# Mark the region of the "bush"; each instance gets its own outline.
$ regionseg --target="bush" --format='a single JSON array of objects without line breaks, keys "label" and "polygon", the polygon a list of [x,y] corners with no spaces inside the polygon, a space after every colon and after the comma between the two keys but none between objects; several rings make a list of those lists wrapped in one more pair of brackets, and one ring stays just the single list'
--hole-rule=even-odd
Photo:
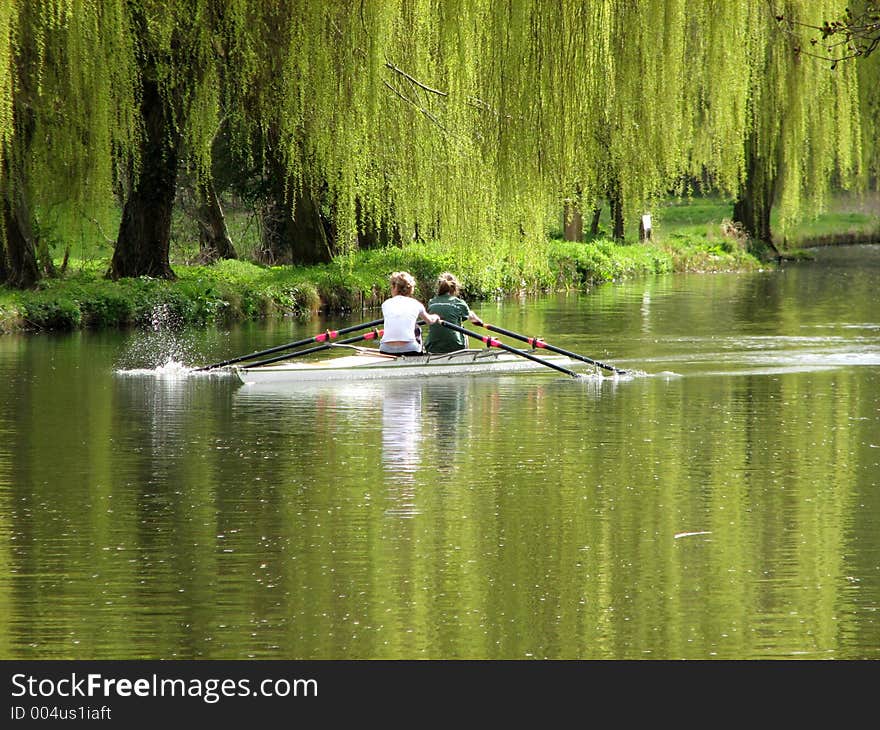
[{"label": "bush", "polygon": [[71,330],[79,328],[82,323],[82,314],[79,306],[76,301],[65,296],[41,293],[41,294],[27,298],[22,304],[20,311],[26,322],[38,329],[49,330]]},{"label": "bush", "polygon": [[135,312],[134,302],[121,291],[110,283],[102,286],[96,286],[95,290],[87,294],[81,294],[77,297],[82,315],[82,325],[96,328],[128,325],[133,321]]},{"label": "bush", "polygon": [[304,317],[321,308],[339,313],[377,307],[389,293],[388,274],[399,269],[411,272],[417,281],[417,296],[425,300],[433,296],[437,276],[446,269],[456,274],[469,301],[512,293],[545,291],[557,288],[578,288],[629,277],[676,270],[703,271],[759,267],[759,263],[731,239],[711,242],[693,235],[671,235],[665,240],[623,246],[604,238],[585,243],[556,240],[538,242],[527,250],[513,249],[498,241],[479,249],[456,249],[433,242],[351,252],[323,265],[308,267],[269,267],[236,260],[225,260],[209,266],[176,266],[177,282],[142,277],[111,282],[103,278],[104,266],[81,266],[60,279],[44,279],[36,292],[13,292],[0,288],[0,332],[21,329],[74,329],[82,326],[101,327],[136,325],[150,329],[207,324],[277,315]]},{"label": "bush", "polygon": [[668,253],[651,244],[644,244],[624,246],[605,240],[598,240],[586,244],[560,241],[553,242],[550,249],[551,266],[557,271],[558,276],[557,280],[560,286],[577,287],[612,281],[632,276],[671,271],[673,267],[672,258]]}]

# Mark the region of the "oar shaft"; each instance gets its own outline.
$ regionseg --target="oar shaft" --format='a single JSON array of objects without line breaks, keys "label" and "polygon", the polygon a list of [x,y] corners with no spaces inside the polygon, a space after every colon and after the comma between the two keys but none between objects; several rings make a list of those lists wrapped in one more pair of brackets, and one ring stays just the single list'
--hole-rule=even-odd
[{"label": "oar shaft", "polygon": [[468,330],[445,320],[441,320],[438,324],[450,329],[457,331],[470,337],[481,341],[490,347],[495,347],[515,354],[545,366],[574,377],[580,377],[580,375],[574,371],[544,359],[505,344],[494,338],[481,335],[478,333]]},{"label": "oar shaft", "polygon": [[383,318],[373,321],[348,327],[338,330],[329,330],[301,340],[270,348],[194,369],[197,371],[203,371],[218,368],[275,353],[288,350],[311,343],[328,341],[336,338],[341,335],[379,325],[383,323]]},{"label": "oar shaft", "polygon": [[621,374],[626,374],[627,371],[592,359],[582,355],[552,345],[539,338],[531,337],[483,322],[482,326],[487,329],[519,340],[527,343],[536,348],[546,349],[552,352],[560,354]]},{"label": "oar shaft", "polygon": [[316,352],[328,349],[336,346],[349,344],[360,341],[378,339],[382,336],[384,330],[375,330],[359,336],[341,340],[335,343],[326,343],[292,353],[286,353],[282,355],[262,360],[258,362],[249,364],[247,367],[258,367]]}]

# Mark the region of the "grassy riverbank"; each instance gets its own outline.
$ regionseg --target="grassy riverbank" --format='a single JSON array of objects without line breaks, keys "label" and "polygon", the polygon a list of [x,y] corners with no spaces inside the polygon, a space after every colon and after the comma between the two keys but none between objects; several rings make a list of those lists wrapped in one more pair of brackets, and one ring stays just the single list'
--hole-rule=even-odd
[{"label": "grassy riverbank", "polygon": [[311,267],[265,267],[242,261],[223,261],[211,266],[174,265],[179,279],[175,282],[144,278],[106,281],[103,264],[71,262],[64,277],[44,280],[38,290],[22,292],[0,291],[0,328],[2,332],[136,326],[150,327],[158,323],[201,325],[281,315],[307,317],[320,310],[343,312],[376,308],[388,294],[387,277],[392,270],[409,270],[419,281],[419,297],[428,298],[437,274],[448,269],[458,273],[468,298],[475,300],[517,292],[535,293],[563,289],[581,289],[616,280],[678,270],[707,271],[755,268],[761,264],[737,247],[703,242],[685,237],[668,244],[652,243],[619,246],[603,239],[584,244],[552,240],[547,243],[547,257],[539,263],[481,256],[479,260],[460,261],[438,244],[414,244],[407,247],[355,252],[326,265]]},{"label": "grassy riverbank", "polygon": [[[463,284],[465,296],[473,301],[520,292],[535,293],[564,289],[583,289],[618,280],[675,271],[706,272],[755,269],[768,266],[746,252],[745,243],[725,221],[730,205],[717,199],[666,205],[655,212],[653,241],[618,245],[603,237],[579,244],[552,238],[541,252],[518,256],[486,250],[459,256],[437,243],[412,244],[405,247],[360,251],[337,258],[332,264],[310,267],[267,267],[240,260],[220,262],[211,266],[188,265],[196,244],[177,245],[173,262],[177,282],[143,278],[112,282],[103,278],[108,264],[104,256],[69,261],[64,276],[44,280],[36,290],[23,292],[0,288],[0,333],[88,328],[205,325],[274,316],[309,317],[321,310],[337,312],[374,310],[388,294],[387,279],[391,270],[410,270],[419,281],[418,297],[429,298],[436,276],[447,269],[456,272]],[[817,231],[866,231],[876,225],[876,215],[853,220],[856,213],[845,211],[829,214],[839,219],[814,224]],[[838,217],[848,216],[846,228]],[[809,241],[809,230],[801,239]]]}]

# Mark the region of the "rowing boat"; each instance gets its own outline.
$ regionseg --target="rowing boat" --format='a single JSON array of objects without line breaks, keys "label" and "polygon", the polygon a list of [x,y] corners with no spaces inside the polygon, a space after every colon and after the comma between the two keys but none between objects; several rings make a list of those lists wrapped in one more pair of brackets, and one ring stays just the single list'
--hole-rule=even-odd
[{"label": "rowing boat", "polygon": [[[468,349],[446,354],[428,354],[408,357],[388,355],[366,348],[357,348],[358,353],[315,362],[289,362],[257,367],[236,366],[232,369],[244,384],[278,384],[335,380],[351,380],[433,376],[453,376],[469,374],[548,371],[547,366],[510,352],[491,349]],[[565,367],[576,364],[567,357],[554,355],[542,355],[541,360]]]}]

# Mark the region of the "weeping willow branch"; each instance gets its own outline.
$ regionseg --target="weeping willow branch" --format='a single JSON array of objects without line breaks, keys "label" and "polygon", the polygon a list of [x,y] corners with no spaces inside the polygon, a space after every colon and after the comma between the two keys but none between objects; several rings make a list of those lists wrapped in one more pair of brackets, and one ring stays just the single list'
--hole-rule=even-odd
[{"label": "weeping willow branch", "polygon": [[[413,85],[427,92],[443,97],[448,98],[449,93],[428,86],[390,62],[386,62],[385,67],[402,76]],[[387,82],[383,81],[384,85],[405,101],[418,109],[443,130],[447,131],[435,116],[403,94]],[[488,112],[497,118],[501,118],[503,116],[489,104],[478,97],[472,96],[467,99],[468,105],[476,109]],[[504,118],[510,119],[512,115],[503,115]]]}]

